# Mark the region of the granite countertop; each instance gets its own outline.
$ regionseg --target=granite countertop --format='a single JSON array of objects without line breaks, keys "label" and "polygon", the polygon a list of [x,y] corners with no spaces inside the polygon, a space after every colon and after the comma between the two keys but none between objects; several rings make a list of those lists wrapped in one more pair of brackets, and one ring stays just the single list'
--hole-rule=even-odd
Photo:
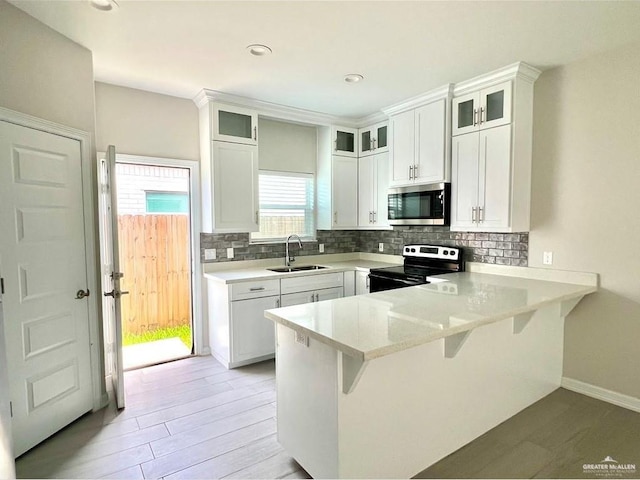
[{"label": "granite countertop", "polygon": [[579,298],[597,290],[597,279],[592,285],[568,283],[495,274],[464,272],[443,275],[438,278],[448,281],[275,309],[265,311],[266,317],[337,349],[361,361],[369,360],[473,329],[494,322],[536,310],[550,304]]},{"label": "granite countertop", "polygon": [[[398,265],[398,263],[391,263],[361,259],[333,262],[320,262],[315,264],[327,267],[319,270],[308,270],[296,272],[273,272],[264,267],[253,267],[205,273],[204,278],[227,284],[257,280],[287,278],[299,276],[317,275],[318,274],[358,270],[367,271],[374,268],[390,267]],[[307,264],[302,257],[292,266],[303,266]],[[282,262],[273,265],[275,268],[283,266]]]}]

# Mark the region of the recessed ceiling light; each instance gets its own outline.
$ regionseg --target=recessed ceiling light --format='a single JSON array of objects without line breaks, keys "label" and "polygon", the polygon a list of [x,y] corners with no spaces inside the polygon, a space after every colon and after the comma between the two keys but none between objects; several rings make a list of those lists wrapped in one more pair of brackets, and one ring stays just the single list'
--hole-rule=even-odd
[{"label": "recessed ceiling light", "polygon": [[363,80],[364,80],[364,76],[360,74],[349,74],[344,77],[344,81],[348,83],[357,83]]},{"label": "recessed ceiling light", "polygon": [[110,11],[116,8],[118,8],[118,4],[116,0],[89,0],[89,3],[95,8],[102,11]]},{"label": "recessed ceiling light", "polygon": [[264,56],[272,53],[272,52],[271,48],[265,45],[259,44],[252,44],[247,47],[247,49],[252,55],[257,56]]}]

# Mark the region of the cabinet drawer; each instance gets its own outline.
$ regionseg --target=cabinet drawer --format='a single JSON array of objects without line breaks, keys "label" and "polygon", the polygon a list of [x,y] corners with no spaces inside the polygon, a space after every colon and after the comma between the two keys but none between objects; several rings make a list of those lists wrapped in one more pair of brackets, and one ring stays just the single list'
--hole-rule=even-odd
[{"label": "cabinet drawer", "polygon": [[280,281],[277,279],[270,279],[268,280],[238,283],[230,285],[230,296],[232,301],[276,295],[280,295]]},{"label": "cabinet drawer", "polygon": [[281,281],[281,290],[282,294],[299,292],[343,286],[343,272],[336,272],[338,273],[318,274],[288,278],[283,278]]}]

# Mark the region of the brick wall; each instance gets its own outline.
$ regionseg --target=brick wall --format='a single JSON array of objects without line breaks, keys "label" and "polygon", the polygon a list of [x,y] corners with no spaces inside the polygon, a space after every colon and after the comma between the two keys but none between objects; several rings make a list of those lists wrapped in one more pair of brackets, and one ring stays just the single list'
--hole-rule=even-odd
[{"label": "brick wall", "polygon": [[[401,255],[404,244],[421,243],[463,247],[466,261],[521,266],[528,266],[528,233],[485,233],[451,232],[448,227],[420,227],[396,227],[391,231],[345,230],[327,231],[317,230],[317,242],[304,242],[302,251],[298,252],[297,246],[292,247],[296,256],[315,255],[319,253],[318,244],[325,244],[325,254],[338,253],[363,252],[378,253],[378,243],[384,243],[384,254]],[[201,261],[204,262],[204,249],[216,248],[217,260],[207,260],[206,263],[231,261],[226,257],[226,248],[234,247],[234,261],[276,258],[284,258],[284,243],[266,244],[249,244],[249,233],[223,234],[213,234],[201,233]]]}]

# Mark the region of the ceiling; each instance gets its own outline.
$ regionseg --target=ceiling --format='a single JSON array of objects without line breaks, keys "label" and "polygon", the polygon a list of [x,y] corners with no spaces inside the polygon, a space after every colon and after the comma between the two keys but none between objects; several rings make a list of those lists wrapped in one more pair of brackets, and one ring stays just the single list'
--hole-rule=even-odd
[{"label": "ceiling", "polygon": [[[107,13],[95,9],[86,1],[10,0],[14,5],[93,52],[95,79],[100,81],[192,99],[203,88],[333,115],[357,118],[442,85],[461,81],[520,60],[543,70],[640,40],[640,1],[470,1],[188,1],[148,1],[118,0],[119,8]],[[274,54],[264,57],[250,56],[245,48],[254,42],[271,46]],[[358,84],[346,84],[342,78],[349,73],[361,73],[366,79]]]}]

